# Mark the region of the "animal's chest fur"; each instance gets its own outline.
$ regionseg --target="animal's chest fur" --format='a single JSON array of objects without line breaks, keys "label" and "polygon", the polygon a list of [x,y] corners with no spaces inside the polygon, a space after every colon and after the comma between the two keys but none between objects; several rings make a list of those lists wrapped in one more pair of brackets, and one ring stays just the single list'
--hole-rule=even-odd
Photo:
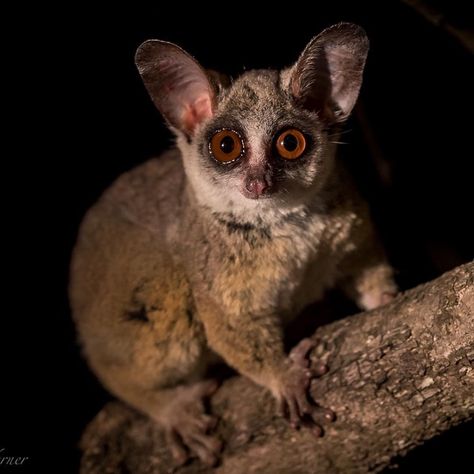
[{"label": "animal's chest fur", "polygon": [[237,229],[221,246],[220,256],[221,260],[220,270],[215,274],[212,285],[215,294],[221,295],[222,303],[229,312],[236,314],[250,313],[254,315],[278,314],[287,320],[306,305],[320,298],[324,290],[333,285],[338,276],[338,265],[343,256],[354,250],[353,233],[361,221],[353,211],[342,211],[335,214],[309,216],[306,220],[294,219],[264,231],[256,229],[246,231]]}]

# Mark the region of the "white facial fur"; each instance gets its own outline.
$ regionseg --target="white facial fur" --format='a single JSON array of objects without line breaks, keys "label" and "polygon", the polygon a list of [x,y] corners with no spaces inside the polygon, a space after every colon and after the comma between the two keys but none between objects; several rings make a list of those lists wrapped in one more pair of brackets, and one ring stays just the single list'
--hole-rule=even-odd
[{"label": "white facial fur", "polygon": [[[269,70],[247,71],[231,84],[226,84],[214,73],[208,73],[188,54],[176,45],[158,40],[147,41],[138,49],[136,57],[137,67],[154,102],[177,137],[177,143],[182,155],[185,171],[197,202],[217,213],[227,213],[240,220],[258,219],[271,222],[279,217],[310,205],[317,206],[318,197],[333,169],[336,143],[339,131],[338,125],[348,117],[357,98],[368,48],[368,40],[362,28],[352,24],[340,23],[325,30],[310,41],[296,63],[290,68],[280,72]],[[213,134],[222,129],[234,130],[245,142],[245,153],[232,163],[218,163],[209,152],[208,144]],[[282,158],[275,148],[275,140],[285,129],[295,128],[305,136],[307,143],[304,153],[292,162]]]}]

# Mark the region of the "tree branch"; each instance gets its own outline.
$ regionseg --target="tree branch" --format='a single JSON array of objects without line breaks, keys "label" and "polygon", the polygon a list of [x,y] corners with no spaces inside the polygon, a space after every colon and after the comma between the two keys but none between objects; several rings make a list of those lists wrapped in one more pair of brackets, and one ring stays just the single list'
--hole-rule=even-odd
[{"label": "tree branch", "polygon": [[[471,26],[459,24],[459,22],[454,22],[446,16],[444,10],[448,10],[436,5],[438,2],[423,0],[402,0],[402,2],[410,6],[423,17],[432,24],[441,29],[453,37],[463,46],[472,53],[474,52],[474,34]],[[463,10],[457,9],[458,17],[461,17]],[[444,3],[449,4],[449,2]]]},{"label": "tree branch", "polygon": [[[225,382],[213,398],[212,411],[222,418],[217,431],[225,442],[222,462],[215,472],[226,474],[241,473],[326,473],[347,472],[354,473],[377,472],[389,465],[394,457],[402,455],[437,434],[474,417],[474,263],[469,263],[454,270],[429,283],[410,290],[385,307],[341,320],[318,329],[314,336],[318,344],[312,355],[312,361],[323,359],[330,365],[330,373],[314,383],[311,391],[318,402],[335,410],[338,420],[328,427],[324,438],[316,439],[304,430],[297,432],[276,416],[271,394],[242,377],[235,377]],[[82,474],[101,474],[107,472],[140,474],[173,472],[186,473],[202,473],[210,471],[196,461],[175,471],[158,427],[152,422],[119,402],[113,402],[105,406],[85,431],[81,444],[84,453],[81,466]]]}]

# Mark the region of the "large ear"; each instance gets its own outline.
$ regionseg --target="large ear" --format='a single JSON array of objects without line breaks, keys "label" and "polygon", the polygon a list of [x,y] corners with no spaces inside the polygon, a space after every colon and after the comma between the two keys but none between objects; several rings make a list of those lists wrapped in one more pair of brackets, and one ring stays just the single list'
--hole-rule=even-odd
[{"label": "large ear", "polygon": [[349,23],[340,23],[326,29],[310,41],[291,71],[290,80],[290,92],[299,104],[309,109],[318,111],[321,117],[330,122],[339,122],[347,118],[355,104],[361,86],[363,71],[369,47],[368,37],[362,27]]},{"label": "large ear", "polygon": [[136,53],[135,62],[146,87],[154,103],[169,124],[189,136],[193,133],[197,125],[207,118],[212,117],[215,98],[214,90],[203,68],[187,53],[175,44],[157,40],[148,40],[139,47]]}]

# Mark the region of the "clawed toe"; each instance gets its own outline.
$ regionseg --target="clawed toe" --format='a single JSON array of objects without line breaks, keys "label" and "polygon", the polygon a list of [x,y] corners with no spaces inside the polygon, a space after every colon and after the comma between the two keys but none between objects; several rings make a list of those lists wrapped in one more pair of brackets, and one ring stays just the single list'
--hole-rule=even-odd
[{"label": "clawed toe", "polygon": [[214,429],[217,423],[217,418],[213,416],[205,414],[201,414],[201,415],[190,418],[189,422],[193,426],[196,431],[205,433],[210,430]]},{"label": "clawed toe", "polygon": [[310,432],[317,438],[319,438],[323,436],[324,432],[321,426],[317,425],[318,424],[313,424],[310,429]]},{"label": "clawed toe", "polygon": [[175,462],[178,466],[184,465],[189,458],[188,452],[182,442],[179,436],[174,429],[169,429],[165,431],[167,445],[171,452],[173,458]]},{"label": "clawed toe", "polygon": [[329,369],[327,365],[321,362],[319,362],[313,366],[311,371],[313,377],[319,377],[327,373]]},{"label": "clawed toe", "polygon": [[336,416],[335,412],[330,409],[326,408],[321,409],[324,411],[324,419],[328,422],[333,422],[336,420]]},{"label": "clawed toe", "polygon": [[335,414],[332,410],[318,406],[314,406],[316,407],[312,407],[312,411],[308,414],[312,421],[317,424],[331,423],[331,422],[335,421]]},{"label": "clawed toe", "polygon": [[291,351],[289,355],[289,359],[294,363],[302,367],[309,367],[309,361],[307,357],[309,352],[315,347],[315,342],[309,338],[305,338],[298,343]]},{"label": "clawed toe", "polygon": [[222,448],[222,444],[217,438],[208,435],[200,434],[195,434],[189,437],[185,437],[185,441],[188,446],[193,453],[197,455],[200,460],[207,465],[212,466],[216,464],[218,459],[218,455]]},{"label": "clawed toe", "polygon": [[217,463],[219,454],[222,448],[222,443],[217,437],[206,434],[205,430],[197,429],[197,423],[192,422],[184,426],[166,430],[166,439],[170,450],[174,460],[177,465],[182,465],[193,456],[197,456],[205,465],[213,466]]}]

